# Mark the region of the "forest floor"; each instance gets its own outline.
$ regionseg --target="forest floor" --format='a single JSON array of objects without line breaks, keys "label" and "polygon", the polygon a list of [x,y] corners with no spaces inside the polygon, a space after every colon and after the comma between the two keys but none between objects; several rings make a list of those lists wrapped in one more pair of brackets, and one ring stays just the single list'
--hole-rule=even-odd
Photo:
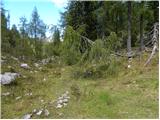
[{"label": "forest floor", "polygon": [[[1,95],[1,118],[20,118],[36,109],[46,108],[50,114],[47,116],[43,115],[33,115],[32,118],[97,118],[158,118],[158,90],[159,86],[158,77],[158,52],[151,62],[147,67],[143,67],[144,63],[147,59],[149,55],[144,56],[140,63],[139,58],[133,58],[131,67],[129,70],[128,68],[124,69],[116,76],[94,79],[87,79],[83,78],[75,79],[71,76],[72,72],[77,66],[70,66],[60,65],[52,63],[45,65],[40,69],[34,66],[32,62],[27,63],[31,68],[27,70],[20,67],[20,63],[23,61],[18,61],[11,59],[9,54],[6,59],[6,63],[2,64],[2,73],[9,71],[11,67],[17,72],[21,74],[21,77],[16,79],[16,81],[9,85],[1,85],[1,94],[8,92],[11,94],[6,96]],[[58,97],[66,91],[69,91],[70,98],[67,106],[60,108],[55,108],[55,103]],[[75,84],[78,86],[80,91],[79,97],[76,98],[72,93],[71,87]],[[27,93],[32,93],[32,95],[27,95]],[[127,63],[127,61],[121,61]]]}]

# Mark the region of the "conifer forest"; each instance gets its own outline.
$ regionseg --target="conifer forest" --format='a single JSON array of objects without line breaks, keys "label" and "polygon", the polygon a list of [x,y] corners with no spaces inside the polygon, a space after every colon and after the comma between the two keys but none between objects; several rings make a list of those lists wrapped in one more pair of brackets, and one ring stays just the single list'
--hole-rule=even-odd
[{"label": "conifer forest", "polygon": [[[38,9],[38,6],[33,7],[29,17],[21,16],[18,23],[11,24],[11,20],[15,17],[6,7],[5,0],[1,4],[1,81],[1,119],[66,119],[70,118],[79,119],[148,119],[159,119],[159,29],[159,1],[146,1],[138,0],[128,1],[124,0],[114,1],[85,1],[75,0],[77,1],[68,0],[64,9],[60,14],[60,19],[57,25],[50,25],[46,23],[40,13],[43,9]],[[44,13],[49,16],[55,16],[54,11],[49,13]],[[46,35],[47,31],[49,31],[50,36]],[[45,3],[43,8],[47,7]]]}]

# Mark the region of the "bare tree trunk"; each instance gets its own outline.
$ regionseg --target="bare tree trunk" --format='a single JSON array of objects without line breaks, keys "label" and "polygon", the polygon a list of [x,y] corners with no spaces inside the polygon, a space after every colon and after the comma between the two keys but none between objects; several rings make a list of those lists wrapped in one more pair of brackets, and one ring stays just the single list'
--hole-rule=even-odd
[{"label": "bare tree trunk", "polygon": [[143,35],[143,15],[141,13],[140,18],[140,50],[143,51],[144,50],[144,46]]},{"label": "bare tree trunk", "polygon": [[128,1],[128,35],[127,46],[127,50],[128,54],[127,52],[129,59],[131,56],[131,1]]}]

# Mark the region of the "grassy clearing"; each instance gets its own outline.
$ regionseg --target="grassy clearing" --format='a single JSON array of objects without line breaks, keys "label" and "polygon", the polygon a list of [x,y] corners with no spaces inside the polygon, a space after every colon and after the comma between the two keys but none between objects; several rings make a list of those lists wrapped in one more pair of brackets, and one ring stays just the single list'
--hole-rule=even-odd
[{"label": "grassy clearing", "polygon": [[[132,68],[127,70],[125,62],[121,65],[121,69],[115,77],[115,75],[109,76],[99,77],[95,79],[91,78],[87,78],[81,77],[77,78],[73,77],[73,71],[79,68],[76,66],[69,66],[59,65],[51,63],[42,67],[42,71],[34,67],[32,62],[27,63],[31,66],[31,70],[25,70],[19,67],[20,63],[11,59],[7,59],[6,63],[2,65],[2,73],[6,71],[10,71],[12,67],[15,71],[20,72],[22,76],[16,80],[13,84],[5,86],[1,86],[2,90],[1,89],[2,93],[9,92],[12,94],[8,96],[2,96],[1,99],[2,118],[20,118],[24,115],[30,112],[34,109],[47,108],[50,112],[49,116],[33,116],[33,118],[158,118],[158,58],[158,54],[147,68],[143,68],[144,60],[146,60],[148,55],[144,55],[143,59],[139,62],[139,58],[134,58],[132,62]],[[63,93],[67,90],[70,92],[71,99],[66,107],[60,109],[56,109],[54,101]],[[70,88],[76,85],[80,93],[78,93]],[[31,92],[32,92],[33,96],[25,96],[25,94]],[[23,97],[17,101],[15,98],[19,96]],[[43,81],[45,77],[46,81]],[[121,61],[125,61],[124,59]]]}]

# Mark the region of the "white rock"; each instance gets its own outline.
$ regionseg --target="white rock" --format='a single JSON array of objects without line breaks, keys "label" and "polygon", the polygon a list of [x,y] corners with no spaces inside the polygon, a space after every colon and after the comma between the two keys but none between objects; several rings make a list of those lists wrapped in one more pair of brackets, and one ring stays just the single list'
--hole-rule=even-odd
[{"label": "white rock", "polygon": [[38,63],[34,63],[35,68],[36,67],[39,67],[39,64]]},{"label": "white rock", "polygon": [[18,58],[11,56],[11,58],[17,61],[18,61]]},{"label": "white rock", "polygon": [[41,101],[42,102],[44,102],[43,98]]},{"label": "white rock", "polygon": [[26,93],[25,96],[32,96],[32,93]]},{"label": "white rock", "polygon": [[15,98],[17,99],[15,100],[21,99],[23,97],[19,96]]},{"label": "white rock", "polygon": [[64,106],[67,106],[67,103],[63,103]]},{"label": "white rock", "polygon": [[68,97],[67,96],[67,94],[65,93],[61,96],[64,98]]},{"label": "white rock", "polygon": [[60,104],[59,104],[55,107],[58,108],[62,108],[64,106]]},{"label": "white rock", "polygon": [[68,102],[68,99],[63,99],[63,102],[66,103]]},{"label": "white rock", "polygon": [[0,83],[4,85],[5,84],[9,84],[17,78],[15,77],[19,77],[19,74],[17,73],[13,73],[7,72],[3,74],[0,74],[1,79]]},{"label": "white rock", "polygon": [[64,98],[69,99],[70,99],[70,96],[68,96]]},{"label": "white rock", "polygon": [[131,65],[128,65],[128,68],[131,68]]},{"label": "white rock", "polygon": [[23,68],[28,69],[29,68],[28,64],[24,63],[23,62],[20,66]]},{"label": "white rock", "polygon": [[5,92],[7,93],[2,93],[2,96],[6,96],[10,95],[10,92]]},{"label": "white rock", "polygon": [[33,114],[27,114],[23,116],[22,119],[30,119],[32,115]]},{"label": "white rock", "polygon": [[46,108],[44,111],[44,115],[47,116],[50,114],[48,110]]},{"label": "white rock", "polygon": [[58,100],[62,100],[63,98],[64,97],[59,97]]},{"label": "white rock", "polygon": [[46,81],[46,78],[44,78],[43,81]]},{"label": "white rock", "polygon": [[39,110],[36,114],[37,115],[41,115],[43,110]]},{"label": "white rock", "polygon": [[56,102],[59,104],[63,103],[63,99],[62,101],[61,99]]},{"label": "white rock", "polygon": [[68,96],[69,92],[68,91],[65,92]]},{"label": "white rock", "polygon": [[1,60],[3,59],[0,60],[1,64],[5,62],[5,60]]},{"label": "white rock", "polygon": [[34,109],[32,113],[36,113],[37,111],[37,109]]}]

